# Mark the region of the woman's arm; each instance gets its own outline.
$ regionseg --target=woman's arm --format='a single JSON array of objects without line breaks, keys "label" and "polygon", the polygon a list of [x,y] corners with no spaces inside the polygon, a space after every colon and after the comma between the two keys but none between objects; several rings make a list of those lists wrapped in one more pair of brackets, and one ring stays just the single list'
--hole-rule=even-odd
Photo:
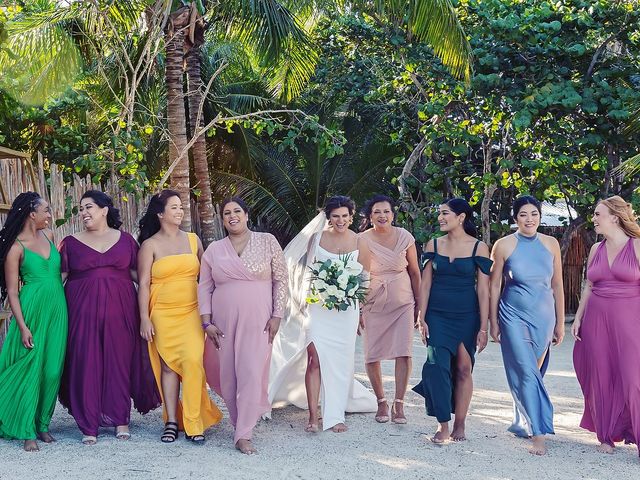
[{"label": "woman's arm", "polygon": [[4,264],[6,285],[7,289],[7,295],[10,308],[20,331],[22,343],[24,347],[30,349],[34,347],[33,338],[29,328],[26,326],[19,298],[19,270],[23,255],[23,249],[15,243],[10,249],[6,256]]},{"label": "woman's arm", "polygon": [[153,326],[150,320],[149,306],[150,298],[150,290],[151,270],[154,258],[153,246],[148,239],[142,245],[138,253],[138,266],[137,270],[138,274],[138,301],[141,321],[140,332],[141,336],[149,342],[152,342],[155,334]]},{"label": "woman's arm", "polygon": [[412,243],[406,251],[406,256],[408,264],[407,269],[410,279],[415,302],[414,313],[414,317],[415,327],[418,328],[419,324],[418,314],[419,308],[420,287],[421,283],[421,278],[417,255],[417,250],[414,242]]},{"label": "woman's arm", "polygon": [[559,243],[556,238],[551,237],[552,247],[552,252],[554,256],[553,269],[553,275],[551,281],[551,287],[555,302],[556,325],[554,331],[553,345],[560,345],[563,341],[565,329],[565,307],[563,283],[561,250]]},{"label": "woman's arm", "polygon": [[212,295],[215,289],[215,283],[212,272],[213,266],[213,243],[207,249],[201,257],[201,263],[198,287],[198,302],[200,315],[202,326],[207,335],[212,339],[216,348],[220,350],[221,338],[225,338],[223,333],[212,321]]},{"label": "woman's arm", "polygon": [[[426,312],[427,310],[432,282],[433,271],[432,266],[432,261],[428,261],[423,269],[420,284],[418,303],[418,310],[417,314],[419,321],[422,339],[423,342],[426,346],[429,336],[429,330],[426,321]],[[424,251],[427,252],[434,252],[433,240],[430,240],[427,244]]]},{"label": "woman's arm", "polygon": [[[592,291],[592,284],[587,278],[581,294],[578,308],[576,312],[574,321],[571,330],[573,336],[577,342],[581,340],[579,333],[580,328],[585,309]],[[598,242],[591,247],[587,261],[587,270],[588,272],[588,267],[591,263],[597,249],[600,243]]]},{"label": "woman's arm", "polygon": [[494,245],[491,254],[491,258],[493,262],[490,277],[489,313],[490,327],[490,333],[492,338],[495,342],[500,343],[500,333],[498,319],[498,309],[503,277],[504,264],[505,262],[503,251],[504,242],[500,238]]},{"label": "woman's arm", "polygon": [[[488,341],[488,330],[489,308],[490,297],[489,292],[489,276],[477,268],[477,284],[476,288],[477,292],[479,306],[480,320],[480,329],[477,340],[477,350],[479,354],[486,346]],[[488,247],[484,242],[480,242],[477,251],[477,256],[489,258],[489,251]]]},{"label": "woman's arm", "polygon": [[273,307],[273,312],[271,317],[265,326],[264,333],[268,333],[269,337],[269,343],[272,344],[273,340],[279,329],[280,322],[283,317],[288,295],[288,273],[286,263],[283,252],[275,237],[270,236],[271,264]]}]

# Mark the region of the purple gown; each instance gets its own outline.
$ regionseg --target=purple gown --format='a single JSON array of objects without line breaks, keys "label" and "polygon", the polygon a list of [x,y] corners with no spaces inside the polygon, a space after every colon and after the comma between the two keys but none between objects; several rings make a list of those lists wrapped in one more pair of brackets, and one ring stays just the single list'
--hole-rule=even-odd
[{"label": "purple gown", "polygon": [[585,405],[581,427],[596,433],[598,440],[612,446],[618,441],[637,444],[640,439],[640,322],[640,265],[636,256],[633,239],[631,237],[609,267],[605,240],[600,244],[588,268],[587,277],[592,283],[592,291],[585,309],[580,330],[581,341],[576,341],[574,349],[574,364],[578,380],[584,393]]},{"label": "purple gown", "polygon": [[122,232],[117,242],[104,253],[98,252],[72,236],[66,237],[61,244],[62,263],[61,272],[69,272],[65,288],[69,314],[69,327],[66,360],[60,391],[60,401],[68,409],[84,435],[97,436],[99,427],[129,425],[132,397],[136,409],[143,414],[160,405],[160,399],[151,367],[146,343],[139,334],[140,321],[135,287],[130,275],[130,270],[136,270],[138,245],[128,233]]}]

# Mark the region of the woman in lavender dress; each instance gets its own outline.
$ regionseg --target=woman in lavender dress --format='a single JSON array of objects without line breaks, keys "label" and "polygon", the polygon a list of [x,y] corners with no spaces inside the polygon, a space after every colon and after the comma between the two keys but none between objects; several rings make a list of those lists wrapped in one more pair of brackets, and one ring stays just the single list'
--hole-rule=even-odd
[{"label": "woman in lavender dress", "polygon": [[576,375],[584,395],[585,407],[580,426],[595,433],[600,444],[598,450],[604,453],[613,453],[616,442],[635,443],[638,447],[640,440],[640,321],[640,227],[631,206],[618,195],[599,202],[594,212],[593,221],[596,233],[603,235],[605,240],[594,245],[589,255],[586,282],[572,328],[572,333],[576,340],[573,356]]},{"label": "woman in lavender dress", "polygon": [[129,425],[132,397],[137,411],[145,413],[161,404],[148,356],[146,344],[139,334],[140,322],[134,283],[137,279],[136,268],[138,245],[128,233],[119,231],[121,223],[118,210],[114,208],[111,198],[102,192],[91,190],[82,195],[80,213],[86,231],[64,238],[61,248],[63,277],[67,279],[65,289],[69,312],[69,327],[67,353],[60,394],[60,400],[73,416],[83,435],[83,444],[95,445],[99,427],[115,427],[116,438],[124,440],[130,438]]}]

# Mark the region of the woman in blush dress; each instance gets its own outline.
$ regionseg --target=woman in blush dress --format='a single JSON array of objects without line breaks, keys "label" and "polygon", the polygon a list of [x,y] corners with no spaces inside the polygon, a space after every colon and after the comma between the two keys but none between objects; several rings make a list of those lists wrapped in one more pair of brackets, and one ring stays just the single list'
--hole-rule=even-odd
[{"label": "woman in blush dress", "polygon": [[122,221],[108,194],[90,189],[81,198],[79,212],[85,227],[83,232],[66,237],[61,246],[63,280],[66,277],[65,290],[69,312],[69,330],[65,368],[61,383],[60,400],[73,416],[83,435],[82,443],[89,445],[96,444],[99,426],[115,427],[115,436],[122,440],[130,439],[129,426],[132,397],[137,410],[144,414],[161,404],[150,363],[146,344],[139,334],[140,326],[136,290],[138,245],[130,234],[119,231]]},{"label": "woman in blush dress", "polygon": [[245,454],[254,454],[256,450],[251,441],[253,428],[262,415],[270,411],[267,394],[272,343],[283,315],[287,297],[287,272],[282,249],[272,234],[253,232],[248,228],[249,209],[242,199],[234,197],[223,202],[220,209],[228,236],[211,244],[203,255],[198,294],[202,325],[209,337],[205,349],[205,369],[208,381],[223,398],[235,429],[234,442],[237,449]]},{"label": "woman in blush dress", "polygon": [[363,331],[366,369],[378,402],[378,409],[375,418],[380,424],[389,421],[388,406],[384,392],[380,364],[381,360],[395,360],[395,394],[391,412],[391,421],[398,424],[406,424],[403,407],[404,399],[411,370],[412,345],[414,325],[417,320],[416,307],[420,284],[420,274],[414,237],[403,228],[394,226],[394,204],[392,199],[383,195],[376,195],[366,203],[363,212],[364,220],[363,224],[373,226],[360,235],[368,241],[371,252],[371,281],[366,303],[361,307],[361,327]]},{"label": "woman in blush dress", "polygon": [[584,412],[580,426],[595,433],[600,444],[598,448],[601,452],[612,453],[616,442],[623,441],[639,445],[640,439],[640,316],[640,227],[631,206],[618,195],[599,202],[595,210],[593,220],[596,233],[604,235],[604,240],[594,245],[589,254],[586,283],[571,331],[576,339],[573,358],[577,377],[582,389],[585,401]]},{"label": "woman in blush dress", "polygon": [[139,241],[141,245],[138,257],[139,290],[138,295],[141,320],[141,335],[147,341],[154,375],[163,400],[165,428],[161,438],[163,443],[171,443],[176,440],[180,429],[185,430],[185,438],[196,444],[204,444],[206,429],[220,422],[222,414],[210,398],[207,390],[203,361],[205,338],[198,311],[197,284],[202,246],[196,234],[183,232],[179,229],[184,213],[179,194],[171,190],[163,190],[151,198],[148,208],[140,222]]},{"label": "woman in blush dress", "polygon": [[[477,232],[473,219],[473,211],[466,199],[454,198],[440,205],[438,219],[440,230],[446,235],[428,242],[423,258],[424,266],[418,303],[422,338],[428,350],[422,373],[422,382],[412,389],[424,397],[427,414],[436,417],[439,424],[437,431],[431,439],[432,443],[443,444],[449,440],[458,441],[466,440],[465,423],[473,391],[472,373],[476,351],[480,352],[486,347],[488,338],[489,292],[489,277],[491,262],[487,245],[476,239]],[[453,429],[449,434],[449,424],[451,413],[455,414]]]},{"label": "woman in blush dress", "polygon": [[53,243],[53,235],[48,228],[51,217],[49,204],[35,192],[24,192],[17,196],[10,209],[0,234],[0,304],[7,296],[13,316],[0,355],[0,437],[24,440],[24,451],[39,451],[36,437],[47,444],[55,440],[49,432],[49,424],[54,411],[63,366],[67,332],[67,310],[60,272],[60,256]]},{"label": "woman in blush dress", "polygon": [[[309,276],[295,278],[292,299],[299,300],[290,306],[285,324],[286,336],[280,335],[274,347],[275,362],[272,362],[269,390],[269,400],[276,406],[292,403],[302,408],[306,405],[309,410],[309,420],[304,431],[311,433],[318,433],[320,416],[318,406],[319,399],[322,410],[322,429],[338,433],[346,431],[345,412],[376,412],[376,398],[362,385],[354,379],[355,346],[359,320],[359,304],[343,311],[329,310],[317,303],[300,308],[300,301],[306,297],[309,290]],[[298,265],[308,272],[308,266],[316,261],[324,261],[349,255],[351,260],[359,262],[363,266],[364,277],[368,277],[370,262],[370,252],[366,241],[348,228],[353,220],[355,204],[349,197],[335,196],[327,200],[322,218],[317,217],[310,224],[315,232],[302,231],[305,254],[299,257],[297,236],[285,250],[285,257],[290,254],[294,264]]]},{"label": "woman in blush dress", "polygon": [[505,370],[514,403],[514,420],[508,430],[518,436],[533,439],[529,452],[538,455],[546,454],[545,435],[554,433],[553,424],[553,407],[543,381],[549,361],[549,349],[552,344],[559,345],[564,337],[564,297],[562,279],[562,263],[559,244],[555,238],[538,233],[541,215],[541,206],[539,201],[529,196],[521,196],[513,203],[513,217],[518,228],[515,233],[497,241],[492,250],[493,265],[491,275],[491,305],[490,312],[491,334],[496,342],[500,342]]}]

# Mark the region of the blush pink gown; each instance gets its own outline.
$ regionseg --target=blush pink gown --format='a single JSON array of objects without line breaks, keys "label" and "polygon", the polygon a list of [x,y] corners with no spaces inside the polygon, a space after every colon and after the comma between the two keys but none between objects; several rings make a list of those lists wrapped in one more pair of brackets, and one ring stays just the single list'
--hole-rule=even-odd
[{"label": "blush pink gown", "polygon": [[270,411],[270,404],[267,397],[271,349],[265,327],[271,317],[282,318],[287,296],[287,271],[282,250],[275,238],[271,234],[252,232],[250,239],[241,255],[237,255],[228,237],[212,243],[202,257],[198,293],[200,314],[212,314],[212,321],[223,333],[220,350],[216,350],[212,340],[206,339],[204,363],[208,383],[225,401],[231,421],[235,428],[234,443],[241,439],[251,439],[253,428],[262,415]]},{"label": "blush pink gown", "polygon": [[576,373],[583,392],[585,403],[584,413],[580,426],[595,433],[599,441],[613,446],[614,442],[623,441],[638,444],[640,436],[640,266],[635,251],[631,237],[609,267],[605,240],[600,244],[588,268],[587,277],[592,283],[592,291],[587,303],[580,330],[581,341],[576,341],[573,354]]},{"label": "blush pink gown", "polygon": [[393,250],[373,241],[368,241],[371,252],[371,279],[367,302],[362,306],[362,310],[365,324],[364,337],[365,363],[371,363],[403,357],[411,357],[414,328],[414,294],[408,272],[407,249],[414,244],[414,237],[405,229],[397,228],[399,235]]}]

